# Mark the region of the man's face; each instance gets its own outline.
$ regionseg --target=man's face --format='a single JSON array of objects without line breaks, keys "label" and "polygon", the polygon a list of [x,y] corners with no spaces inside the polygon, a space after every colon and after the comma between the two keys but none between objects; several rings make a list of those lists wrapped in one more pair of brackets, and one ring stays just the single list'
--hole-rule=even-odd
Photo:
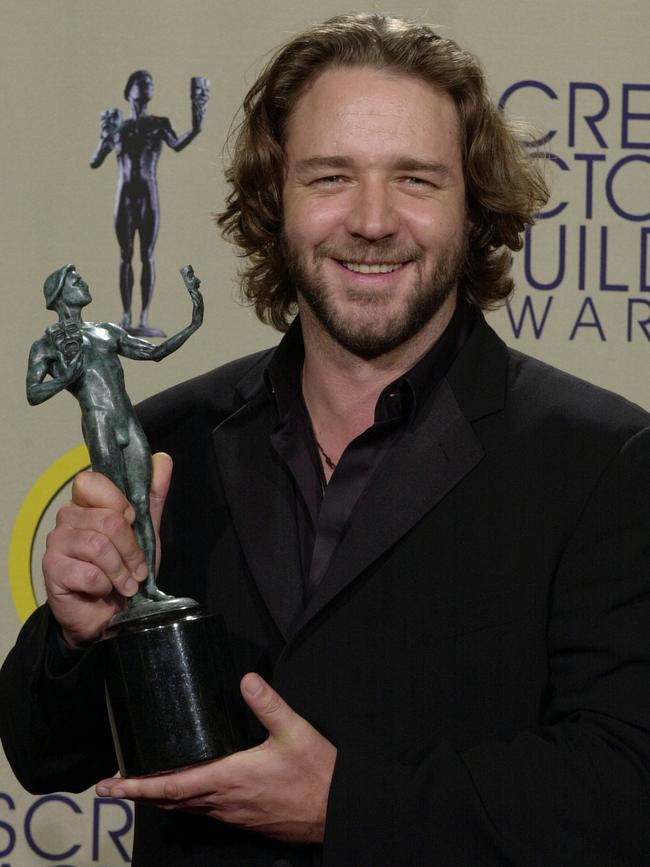
[{"label": "man's face", "polygon": [[283,241],[289,269],[297,289],[299,303],[337,343],[360,357],[372,358],[396,348],[429,324],[445,300],[454,294],[464,257],[468,224],[457,109],[449,96],[413,76],[383,72],[365,67],[326,70],[298,100],[288,122],[285,149],[285,176],[283,190]]},{"label": "man's face", "polygon": [[84,306],[92,301],[88,285],[75,270],[71,270],[66,276],[61,295],[66,304],[70,306]]}]

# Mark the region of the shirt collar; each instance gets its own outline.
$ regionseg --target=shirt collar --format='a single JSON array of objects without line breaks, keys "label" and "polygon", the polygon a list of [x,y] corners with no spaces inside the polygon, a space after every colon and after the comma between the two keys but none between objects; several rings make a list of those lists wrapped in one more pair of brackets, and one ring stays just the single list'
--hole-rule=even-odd
[{"label": "shirt collar", "polygon": [[[423,402],[445,375],[473,328],[477,318],[476,309],[462,298],[457,304],[453,314],[444,332],[421,359],[408,371],[384,388],[378,399],[375,410],[375,422],[389,421],[401,418],[411,420]],[[264,373],[266,386],[275,404],[280,420],[285,417],[296,399],[302,399],[301,373],[304,357],[304,343],[299,319],[297,316],[280,342]]]}]

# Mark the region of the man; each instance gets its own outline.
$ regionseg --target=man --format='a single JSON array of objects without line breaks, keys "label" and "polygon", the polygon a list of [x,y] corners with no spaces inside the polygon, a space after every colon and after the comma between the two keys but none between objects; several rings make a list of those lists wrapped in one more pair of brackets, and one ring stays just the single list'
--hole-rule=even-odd
[{"label": "man", "polygon": [[[505,348],[479,313],[509,294],[508,255],[546,198],[545,186],[487,97],[476,60],[426,27],[376,15],[338,17],[297,37],[281,50],[250,91],[229,177],[232,189],[221,223],[250,259],[243,287],[261,317],[285,330],[295,305],[300,312],[277,350],[239,360],[144,403],[141,416],[154,446],[173,454],[174,475],[161,523],[161,586],[198,598],[227,619],[244,698],[261,725],[257,747],[186,771],[144,780],[102,779],[97,792],[138,802],[133,863],[179,865],[491,865],[639,865],[649,863],[650,604],[648,558],[648,415],[623,401]],[[4,746],[23,783],[35,791],[86,786],[115,767],[92,650],[60,650],[61,615],[53,597],[26,625],[4,669],[2,686],[14,696],[34,695],[31,736],[17,725],[27,699],[2,715]],[[141,562],[125,519],[113,533],[102,530],[102,517],[127,513],[125,498],[101,478],[83,474],[75,483],[72,504],[62,510],[43,565],[49,585],[66,585],[66,574],[95,575],[128,596],[127,580]],[[158,456],[151,507],[157,523],[170,482],[170,460]],[[98,535],[110,557],[91,553],[81,528]],[[48,741],[38,758],[27,755],[35,731]]]},{"label": "man", "polygon": [[[191,298],[193,307],[191,324],[157,346],[145,340],[131,336],[121,327],[113,323],[95,323],[82,320],[80,311],[92,301],[88,286],[71,263],[49,275],[44,284],[45,307],[57,313],[58,319],[31,348],[26,383],[27,398],[31,405],[37,405],[66,389],[78,400],[82,415],[82,430],[89,452],[93,469],[110,479],[129,500],[134,512],[133,526],[138,543],[144,554],[144,561],[139,567],[141,579],[147,578],[141,591],[130,597],[127,612],[121,612],[123,597],[116,592],[104,597],[102,605],[83,605],[62,633],[67,642],[74,643],[80,624],[86,638],[101,636],[108,611],[128,617],[155,602],[166,607],[185,607],[190,600],[173,600],[157,589],[155,582],[156,540],[149,509],[149,495],[151,483],[151,455],[148,443],[124,387],[124,376],[119,356],[137,360],[160,361],[181,347],[200,326],[203,319],[203,299],[199,291],[200,281],[189,264],[180,270]],[[97,628],[94,632],[90,624],[97,620]]]},{"label": "man", "polygon": [[[147,70],[137,70],[129,76],[123,95],[130,105],[132,115],[124,121],[118,108],[102,112],[100,140],[96,151],[90,160],[91,169],[100,167],[110,152],[115,150],[118,166],[118,184],[114,223],[120,250],[119,284],[123,308],[122,326],[132,334],[140,336],[165,336],[161,330],[149,325],[149,314],[155,282],[154,253],[160,219],[157,179],[157,165],[164,142],[177,153],[187,147],[202,130],[209,93],[209,83],[206,78],[194,77],[191,83],[192,128],[178,137],[168,118],[151,115],[147,107],[153,96],[153,78]],[[141,277],[142,307],[139,324],[132,326],[132,312],[133,274],[132,259],[136,232],[139,236],[142,267]]]}]

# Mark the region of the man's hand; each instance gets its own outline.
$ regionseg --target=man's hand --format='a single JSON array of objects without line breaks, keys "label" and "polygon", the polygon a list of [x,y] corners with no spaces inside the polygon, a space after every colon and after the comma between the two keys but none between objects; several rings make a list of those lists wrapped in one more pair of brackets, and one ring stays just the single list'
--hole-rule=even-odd
[{"label": "man's hand", "polygon": [[166,809],[178,809],[207,815],[238,827],[287,842],[318,843],[323,841],[328,796],[337,753],[336,748],[303,718],[297,715],[269,685],[256,674],[249,673],[242,679],[241,690],[246,702],[269,733],[269,737],[258,747],[178,772],[146,778],[111,778],[96,784],[97,795],[105,797],[125,798]]},{"label": "man's hand", "polygon": [[[72,500],[57,512],[56,527],[48,535],[43,570],[49,604],[68,644],[76,646],[99,638],[113,616],[123,608],[125,598],[134,595],[140,582],[147,577],[147,567],[132,528],[135,517],[134,509],[115,485],[100,473],[86,471],[78,475],[73,483]],[[163,507],[171,478],[172,463],[169,456],[162,453],[154,456],[150,506],[152,519],[157,534]]]}]

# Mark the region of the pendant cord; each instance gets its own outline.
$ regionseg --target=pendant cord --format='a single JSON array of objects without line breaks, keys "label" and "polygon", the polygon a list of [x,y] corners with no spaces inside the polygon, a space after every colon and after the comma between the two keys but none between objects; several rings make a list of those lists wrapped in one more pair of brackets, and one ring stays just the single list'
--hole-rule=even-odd
[{"label": "pendant cord", "polygon": [[326,464],[332,471],[336,470],[337,465],[329,456],[325,451],[319,441],[315,438],[314,438],[317,446],[323,457]]}]

